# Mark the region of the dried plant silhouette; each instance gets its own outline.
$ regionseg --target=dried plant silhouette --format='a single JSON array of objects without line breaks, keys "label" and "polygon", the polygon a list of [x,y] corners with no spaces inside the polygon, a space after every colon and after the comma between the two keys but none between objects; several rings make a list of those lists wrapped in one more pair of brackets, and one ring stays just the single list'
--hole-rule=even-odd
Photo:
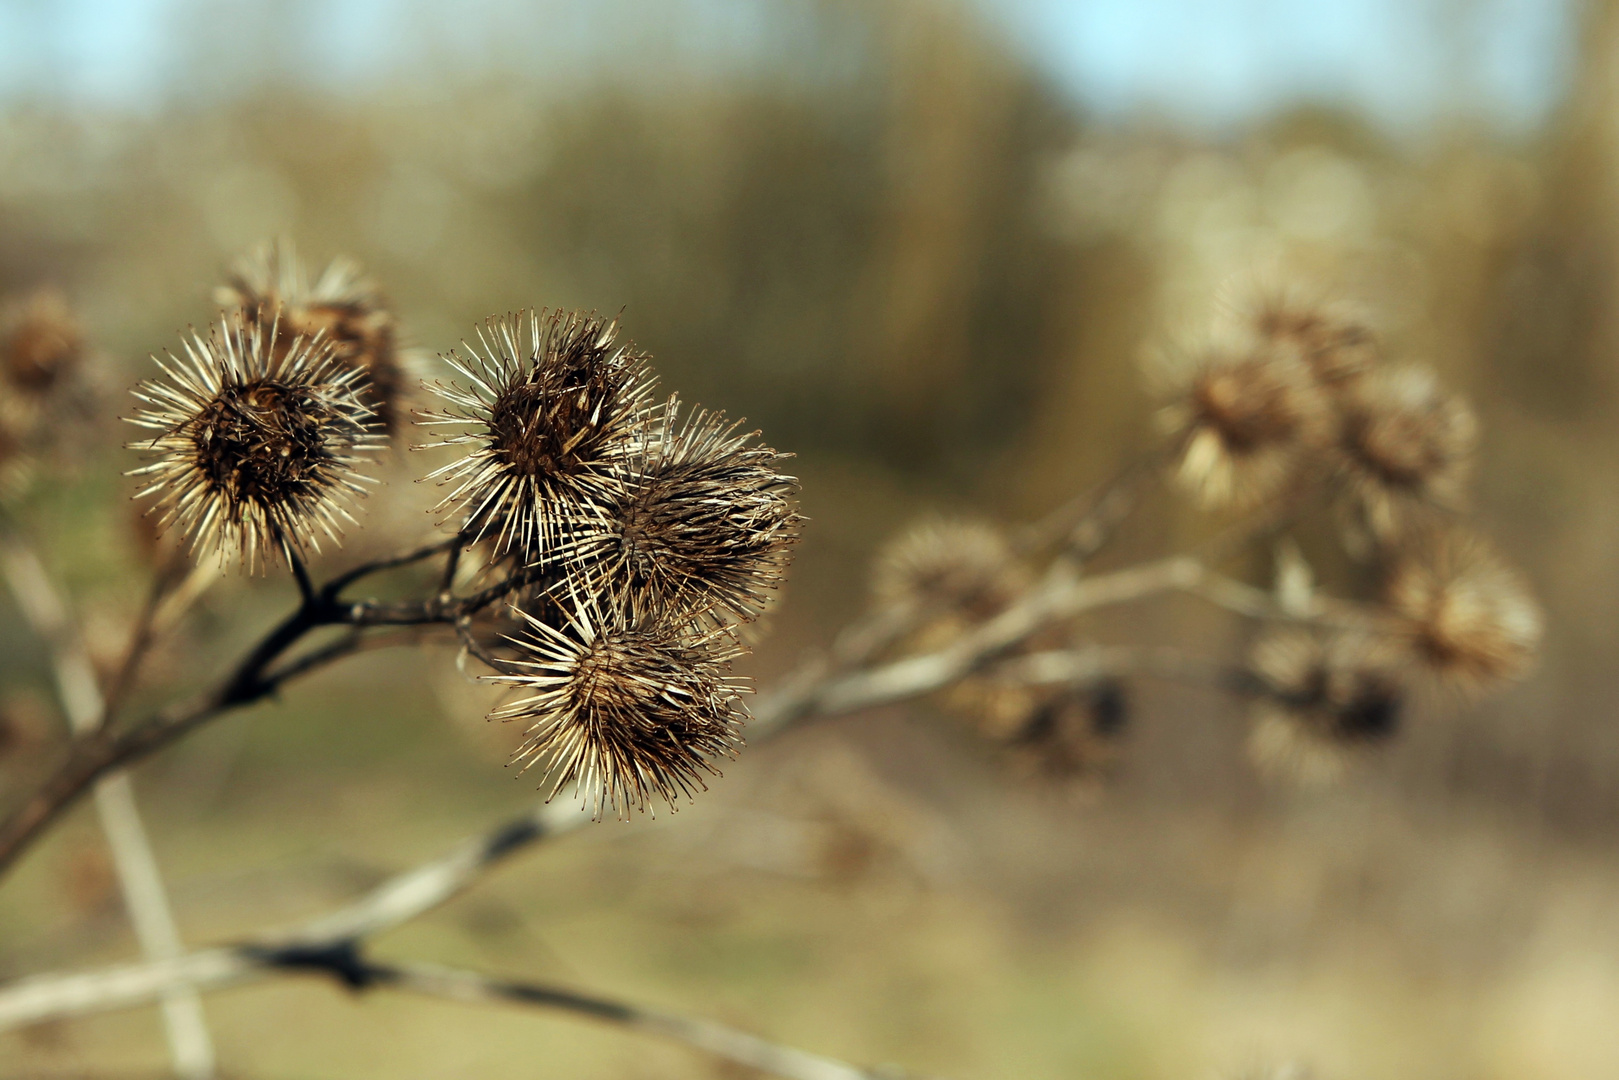
[{"label": "dried plant silhouette", "polygon": [[[752,700],[731,668],[783,579],[802,527],[784,456],[720,413],[657,398],[649,360],[597,314],[535,311],[492,317],[414,389],[392,312],[351,263],[338,260],[312,286],[285,245],[250,255],[216,295],[226,311],[135,389],[139,498],[181,548],[159,571],[111,680],[94,671],[20,520],[4,518],[5,575],[52,656],[73,735],[56,769],[39,778],[0,827],[0,871],[11,867],[77,799],[94,788],[119,866],[147,959],[101,971],[35,976],[0,986],[0,1028],[163,1001],[178,1071],[208,1076],[213,1059],[196,994],[276,974],[320,974],[355,990],[392,989],[462,1001],[552,1008],[684,1042],[749,1067],[800,1080],[846,1080],[873,1072],[723,1028],[530,981],[371,958],[369,939],[441,905],[520,852],[574,829],[699,798],[723,763],[793,724],[934,694],[1010,764],[1060,786],[1095,787],[1125,755],[1134,682],[1169,679],[1248,701],[1254,762],[1289,783],[1338,781],[1399,733],[1406,705],[1429,686],[1454,709],[1528,671],[1543,621],[1523,581],[1461,516],[1479,428],[1469,407],[1425,369],[1391,361],[1369,327],[1326,306],[1257,302],[1242,326],[1159,364],[1161,445],[1157,454],[1019,531],[980,520],[924,519],[876,556],[869,608],[828,647]],[[226,714],[367,648],[442,644],[506,695],[488,718],[514,724],[512,763],[537,772],[542,801],[323,917],[213,949],[181,950],[131,796],[106,796],[128,767]],[[144,715],[129,715],[126,696],[202,587],[236,568],[292,575],[301,600],[208,689]],[[368,465],[413,425],[426,452],[449,457],[422,479],[441,488],[436,535],[319,581],[305,561],[386,489],[365,480]],[[19,304],[4,336],[6,467],[40,458],[51,429],[37,420],[69,396],[86,348],[59,298]],[[1245,650],[1096,643],[1083,633],[1081,615],[1180,591],[1200,597],[1251,626]],[[1092,564],[1158,478],[1222,520],[1215,540],[1097,572]],[[1364,591],[1328,596],[1291,534],[1310,523],[1328,523]],[[1255,585],[1223,569],[1255,550],[1274,555],[1275,580]],[[365,595],[375,579],[393,572],[415,592],[388,600]]]},{"label": "dried plant silhouette", "polygon": [[356,394],[363,381],[362,369],[339,365],[324,336],[280,342],[277,323],[225,323],[207,339],[194,334],[183,357],[158,362],[164,378],[139,385],[134,394],[143,406],[130,421],[156,433],[131,447],[148,451],[157,460],[130,473],[148,483],[135,497],[155,499],[159,531],[175,530],[190,537],[194,553],[237,556],[251,569],[265,558],[319,546],[320,537],[337,542],[344,522],[353,520],[348,504],[364,492],[361,453],[381,448],[374,438],[375,414]]}]

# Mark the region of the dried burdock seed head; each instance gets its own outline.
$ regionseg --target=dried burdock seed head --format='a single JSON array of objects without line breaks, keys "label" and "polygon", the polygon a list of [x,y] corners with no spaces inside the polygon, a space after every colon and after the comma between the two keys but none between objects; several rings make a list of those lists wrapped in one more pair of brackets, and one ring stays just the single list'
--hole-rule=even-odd
[{"label": "dried burdock seed head", "polygon": [[1339,305],[1309,302],[1299,297],[1276,292],[1259,298],[1251,307],[1252,326],[1255,333],[1273,345],[1294,351],[1323,385],[1333,389],[1341,388],[1373,370],[1380,362],[1380,347],[1366,320]]},{"label": "dried burdock seed head", "polygon": [[1427,506],[1455,507],[1462,501],[1477,439],[1477,423],[1471,410],[1461,396],[1445,391],[1432,371],[1421,367],[1383,368],[1358,381],[1343,398],[1342,441],[1342,471],[1351,496],[1374,537],[1385,542],[1396,539]]},{"label": "dried burdock seed head", "polygon": [[750,621],[758,616],[784,576],[801,521],[794,504],[798,481],[778,471],[785,455],[753,442],[758,432],[742,433],[721,414],[698,410],[681,420],[678,400],[672,398],[661,416],[649,427],[645,442],[616,469],[623,489],[600,524],[583,535],[575,564],[588,589],[636,623],[666,617]]},{"label": "dried burdock seed head", "polygon": [[1396,650],[1384,639],[1358,632],[1318,632],[1297,627],[1269,631],[1254,647],[1249,665],[1258,686],[1250,751],[1258,765],[1310,785],[1335,781],[1352,761],[1354,753],[1387,741],[1397,731],[1405,692]]},{"label": "dried burdock seed head", "polygon": [[1483,538],[1453,527],[1426,531],[1401,547],[1394,557],[1384,582],[1384,601],[1400,620],[1406,637],[1424,669],[1438,677],[1444,685],[1466,692],[1481,691],[1493,684],[1522,677],[1533,666],[1543,629],[1542,613],[1520,575],[1503,560]]},{"label": "dried burdock seed head", "polygon": [[360,399],[376,413],[388,434],[395,434],[405,412],[409,365],[398,345],[397,320],[373,284],[363,276],[358,265],[340,257],[329,263],[312,288],[290,242],[262,245],[238,261],[225,284],[215,290],[215,302],[240,314],[244,321],[275,331],[275,350],[282,353],[299,337],[311,339],[322,332],[337,363],[363,373]]},{"label": "dried burdock seed head", "polygon": [[985,675],[973,675],[962,679],[947,688],[940,696],[941,703],[948,709],[970,723],[979,735],[998,743],[1007,744],[1015,742],[1030,725],[1033,718],[1053,696],[1049,687],[1037,686],[1019,681],[1008,681]]},{"label": "dried burdock seed head", "polygon": [[652,381],[643,355],[615,344],[616,324],[593,314],[533,312],[488,320],[465,357],[453,352],[444,358],[468,383],[434,384],[429,388],[449,405],[445,410],[424,414],[419,423],[460,429],[440,435],[440,443],[465,448],[460,457],[427,477],[451,488],[435,512],[460,515],[458,527],[469,539],[491,537],[499,555],[514,554],[528,563],[588,547],[591,540],[609,535],[612,510],[626,494],[622,473],[628,457],[645,447],[655,412],[650,401]]},{"label": "dried burdock seed head", "polygon": [[1002,531],[985,521],[929,517],[917,523],[890,541],[877,555],[873,569],[873,592],[879,603],[914,611],[958,614],[974,622],[990,618],[1009,606],[1028,584],[1028,574]]},{"label": "dried burdock seed head", "polygon": [[1122,683],[1109,679],[1090,685],[1043,696],[1010,741],[1011,748],[1034,775],[1061,782],[1104,780],[1118,762],[1122,737],[1129,723],[1128,699]]},{"label": "dried burdock seed head", "polygon": [[218,550],[223,558],[236,553],[250,570],[280,554],[283,543],[296,552],[317,548],[320,534],[336,541],[355,497],[364,493],[360,454],[379,449],[381,437],[373,414],[356,396],[363,373],[338,363],[323,341],[294,340],[285,350],[272,349],[273,328],[225,321],[207,339],[193,333],[180,356],[156,359],[164,378],[142,383],[132,392],[143,405],[129,421],[157,434],[129,445],[156,457],[151,463],[130,473],[147,481],[137,498],[152,498],[161,529],[177,528],[189,538],[194,553]]},{"label": "dried burdock seed head", "polygon": [[84,350],[82,336],[65,298],[57,290],[45,288],[8,305],[0,313],[0,354],[5,379],[12,389],[26,395],[42,396],[47,393],[81,360]]},{"label": "dried burdock seed head", "polygon": [[1268,346],[1235,354],[1210,354],[1183,374],[1174,400],[1161,411],[1160,421],[1171,438],[1177,464],[1177,479],[1207,508],[1250,508],[1280,494],[1329,439],[1331,419],[1330,402],[1308,366],[1290,350]]},{"label": "dried burdock seed head", "polygon": [[720,629],[698,634],[660,622],[638,626],[617,624],[590,603],[572,602],[563,629],[522,614],[525,630],[510,639],[518,653],[488,680],[517,687],[524,695],[491,713],[490,719],[528,723],[527,738],[512,759],[524,768],[537,763],[545,767],[547,799],[566,787],[576,787],[585,805],[599,818],[610,810],[621,818],[661,801],[671,805],[705,787],[702,775],[716,773],[715,758],[734,755],[741,742],[739,732],[744,715],[738,697],[744,686],[727,675],[730,662],[743,650]]},{"label": "dried burdock seed head", "polygon": [[54,289],[44,288],[0,306],[0,499],[12,499],[29,488],[40,455],[54,447],[70,451],[75,441],[65,436],[63,422],[69,416],[66,391],[83,363],[85,352],[82,336],[63,296]]}]

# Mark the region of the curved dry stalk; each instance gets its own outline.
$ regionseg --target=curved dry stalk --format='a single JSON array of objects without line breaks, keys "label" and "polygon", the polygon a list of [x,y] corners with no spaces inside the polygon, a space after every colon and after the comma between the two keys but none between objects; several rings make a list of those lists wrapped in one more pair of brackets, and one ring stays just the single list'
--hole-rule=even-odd
[{"label": "curved dry stalk", "polygon": [[31,976],[0,987],[0,1030],[63,1017],[127,1008],[155,1000],[167,986],[185,982],[209,991],[264,977],[271,968],[264,958],[281,952],[316,957],[354,949],[357,943],[414,919],[449,901],[506,858],[540,840],[591,820],[586,813],[570,805],[540,805],[480,835],[462,841],[440,856],[395,876],[348,905],[287,930],[254,936],[246,945],[204,949],[171,959],[112,967],[91,974]]},{"label": "curved dry stalk", "polygon": [[[1197,581],[1203,572],[1195,561],[1175,559],[1091,579],[1072,579],[1070,571],[1054,575],[1003,616],[938,653],[896,661],[871,671],[794,679],[757,703],[749,733],[752,742],[768,739],[804,716],[857,710],[933,692],[961,675],[988,663],[1057,617],[1065,618],[1096,606],[1139,598]],[[271,945],[318,951],[362,940],[413,919],[450,900],[507,858],[541,840],[565,834],[590,822],[591,816],[571,804],[543,804],[478,836],[467,838],[440,856],[400,874],[340,910],[264,940]],[[157,966],[115,969],[99,982],[82,976],[22,981],[0,992],[0,1026],[127,1004],[174,975]],[[229,950],[212,950],[192,955],[187,971],[206,978],[205,985],[225,985],[251,977],[252,965],[228,959]]]},{"label": "curved dry stalk", "polygon": [[[1095,577],[1081,578],[1071,562],[1061,559],[1011,608],[936,653],[894,661],[879,668],[842,673],[826,664],[810,664],[812,673],[794,679],[768,704],[755,708],[751,738],[809,714],[834,715],[887,704],[937,691],[1020,644],[1042,628],[1095,608],[1176,590],[1193,592],[1247,617],[1333,621],[1342,618],[1363,626],[1366,615],[1342,605],[1303,614],[1282,609],[1267,593],[1217,575],[1194,556],[1175,556]],[[255,646],[221,685],[187,707],[161,713],[142,724],[118,733],[94,732],[77,739],[66,762],[0,826],[0,872],[101,775],[139,760],[225,713],[273,694],[283,683],[347,652],[344,648],[329,649],[314,661],[274,665],[310,631],[326,626],[349,626],[357,631],[380,626],[455,625],[518,589],[543,580],[540,571],[525,570],[460,600],[441,592],[425,600],[387,603],[343,601],[340,589],[372,572],[420,560],[451,548],[435,544],[403,556],[366,565],[304,593],[304,603]],[[844,659],[869,658],[892,630],[844,649]]]},{"label": "curved dry stalk", "polygon": [[216,990],[275,975],[306,973],[327,975],[355,991],[389,988],[472,1004],[507,1004],[555,1009],[685,1044],[732,1062],[790,1080],[871,1080],[873,1073],[841,1061],[774,1043],[715,1022],[635,1006],[559,987],[422,964],[377,962],[367,959],[352,938],[326,944],[249,944],[203,950],[179,957],[74,975],[34,977],[0,990],[0,1030],[25,1026],[51,1018],[112,1011],[146,1004],[180,985]]},{"label": "curved dry stalk", "polygon": [[685,1044],[744,1067],[789,1080],[873,1080],[875,1073],[838,1060],[779,1044],[715,1022],[635,1006],[539,984],[499,979],[468,971],[418,964],[377,964],[363,970],[381,986],[473,1004],[508,1004],[557,1009]]},{"label": "curved dry stalk", "polygon": [[445,549],[443,544],[411,554],[362,566],[319,588],[301,586],[302,602],[239,661],[230,675],[214,689],[185,705],[165,710],[135,726],[115,732],[102,727],[77,733],[65,761],[0,826],[0,873],[7,869],[50,823],[104,775],[137,762],[219,716],[272,695],[286,682],[355,650],[349,647],[329,647],[299,661],[280,665],[280,660],[310,632],[327,626],[346,626],[357,632],[376,627],[405,627],[452,625],[492,605],[518,588],[543,582],[545,575],[537,570],[524,570],[461,600],[441,593],[424,600],[397,603],[353,602],[341,598],[342,587],[369,574],[425,558]]},{"label": "curved dry stalk", "polygon": [[1259,689],[1256,679],[1242,667],[1188,654],[1176,648],[1161,646],[1092,646],[1083,648],[1051,650],[1021,654],[993,667],[988,675],[997,682],[1014,685],[1082,687],[1107,679],[1145,676],[1238,693],[1250,693]]},{"label": "curved dry stalk", "polygon": [[936,652],[892,661],[888,664],[805,687],[794,701],[783,703],[775,709],[759,707],[749,734],[806,713],[838,714],[884,705],[934,692],[970,674],[1031,639],[1037,632],[1095,609],[1177,591],[1195,594],[1248,617],[1300,621],[1350,620],[1364,626],[1364,616],[1331,607],[1300,614],[1283,609],[1267,593],[1216,574],[1194,556],[1175,556],[1094,577],[1080,577],[1068,566],[1059,562],[1013,606]]},{"label": "curved dry stalk", "polygon": [[147,596],[131,630],[121,663],[108,682],[102,706],[102,725],[113,723],[125,698],[135,685],[149,651],[171,623],[179,603],[187,605],[201,593],[197,591],[199,580],[213,581],[213,574],[201,579],[196,566],[187,574],[182,574],[186,560],[176,551],[154,575]]},{"label": "curved dry stalk", "polygon": [[[1109,479],[1048,513],[1045,517],[1016,531],[1011,539],[1013,556],[1027,556],[1058,545],[1060,559],[1087,560],[1099,552],[1135,507],[1141,480],[1150,473],[1155,459],[1146,457],[1121,468]],[[938,613],[933,605],[913,601],[880,606],[841,630],[833,641],[827,669],[847,670],[864,665]]]},{"label": "curved dry stalk", "polygon": [[[171,708],[121,732],[96,731],[76,739],[66,760],[0,825],[0,873],[101,775],[142,759],[225,713],[270,696],[285,682],[357,649],[361,633],[371,627],[441,625],[453,626],[525,586],[544,583],[545,573],[528,568],[467,597],[455,599],[449,587],[464,537],[456,536],[361,565],[317,588],[294,559],[302,603],[239,661],[232,674],[211,692],[184,706]],[[926,662],[916,657],[867,674],[858,670],[928,613],[921,611],[877,612],[841,635],[829,662],[813,661],[787,682],[771,707],[756,709],[752,735],[812,712],[846,712],[932,691],[1006,649],[1047,620],[1062,618],[1062,604],[1041,601],[1042,592],[1075,576],[1072,560],[1060,557],[1045,580],[1011,611]],[[1057,538],[1088,548],[1102,542],[1128,511],[1139,470],[1128,469],[1083,501],[1084,510],[1064,507],[1049,518],[1063,527],[1028,539],[1029,544]],[[447,556],[437,591],[426,599],[391,603],[343,600],[342,590],[371,575],[440,556]],[[1109,601],[1109,590],[1143,573],[1163,579],[1131,594],[1128,585],[1119,599],[1205,582],[1204,573],[1182,558],[1084,581],[1075,611]],[[327,626],[347,626],[354,632],[340,642],[289,664],[282,658],[311,631]]]},{"label": "curved dry stalk", "polygon": [[[41,976],[0,988],[0,1029],[55,1017],[120,1008],[149,1001],[166,987],[182,980],[210,989],[258,979],[296,958],[307,968],[315,958],[355,954],[361,941],[423,915],[455,897],[505,860],[544,839],[568,833],[593,819],[577,806],[542,804],[482,834],[466,839],[438,857],[393,877],[353,903],[282,933],[263,936],[246,945],[200,951],[170,962],[129,965],[87,975]],[[1176,591],[1209,595],[1242,614],[1265,618],[1311,619],[1328,615],[1284,611],[1266,593],[1213,574],[1197,559],[1179,556],[1091,578],[1080,578],[1070,565],[1059,563],[1013,607],[937,652],[898,660],[871,669],[840,673],[814,662],[757,702],[749,732],[751,741],[767,740],[800,718],[854,711],[925,695],[992,664],[1050,625],[1101,607]],[[1007,662],[997,673],[1044,682],[1083,681],[1124,670],[1234,685],[1238,678],[1219,666],[1191,660],[1169,650],[1115,647],[1029,654]],[[359,637],[349,634],[328,649],[342,653]]]},{"label": "curved dry stalk", "polygon": [[[0,522],[0,567],[27,622],[48,650],[59,700],[75,738],[92,734],[104,725],[112,701],[103,697],[93,664],[63,600],[37,556],[6,519]],[[128,771],[118,770],[99,778],[93,794],[99,820],[108,843],[127,912],[143,952],[152,960],[170,960],[182,954],[183,948],[164,883],[141,816]],[[167,987],[160,1000],[166,1039],[177,1075],[186,1080],[206,1080],[214,1074],[215,1058],[212,1040],[196,989],[182,983]],[[161,580],[154,589],[130,645],[115,692],[131,679],[149,639],[150,624],[163,592]]]},{"label": "curved dry stalk", "polygon": [[1050,512],[1042,519],[1018,530],[1014,537],[1014,547],[1019,553],[1027,554],[1059,544],[1065,553],[1083,561],[1091,558],[1103,549],[1137,504],[1141,484],[1158,466],[1166,455],[1159,453],[1138,458],[1120,468],[1107,480]]}]

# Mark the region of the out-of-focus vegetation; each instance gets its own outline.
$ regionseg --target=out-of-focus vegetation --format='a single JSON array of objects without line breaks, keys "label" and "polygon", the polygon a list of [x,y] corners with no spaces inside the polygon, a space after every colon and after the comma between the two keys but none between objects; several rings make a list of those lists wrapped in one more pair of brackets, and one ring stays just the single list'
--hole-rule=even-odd
[{"label": "out-of-focus vegetation", "polygon": [[[1297,282],[1363,302],[1397,352],[1430,362],[1473,397],[1484,423],[1477,512],[1537,585],[1551,632],[1539,675],[1486,707],[1429,713],[1371,770],[1336,792],[1297,794],[1259,780],[1244,762],[1236,710],[1190,690],[1144,694],[1125,772],[1100,801],[1078,804],[1026,787],[923,707],[822,724],[745,755],[701,804],[659,822],[602,826],[527,859],[487,889],[397,936],[418,955],[462,958],[717,1016],[798,1045],[953,1077],[1182,1077],[1297,1056],[1329,1077],[1577,1078],[1619,1075],[1618,727],[1613,722],[1619,593],[1619,97],[1608,71],[1619,47],[1619,10],[1591,8],[1575,93],[1546,129],[1509,143],[1485,126],[1454,126],[1402,141],[1323,108],[1288,111],[1216,144],[1151,124],[1093,125],[958,9],[901,4],[817,6],[778,65],[720,65],[563,86],[508,67],[408,79],[340,96],[273,82],[249,97],[137,115],[16,106],[0,112],[0,293],[61,285],[108,363],[100,421],[75,434],[86,453],[29,498],[80,606],[110,640],[141,594],[140,543],[120,476],[122,390],[186,323],[205,324],[221,267],[253,241],[286,232],[310,260],[351,253],[388,289],[415,346],[446,351],[483,316],[533,304],[613,310],[684,396],[756,422],[798,456],[809,523],[790,589],[750,672],[765,680],[862,607],[868,554],[891,529],[933,506],[1028,519],[1109,472],[1152,436],[1138,362],[1147,341],[1183,335],[1227,282]],[[137,774],[188,940],[201,942],[314,911],[533,796],[499,767],[516,733],[484,726],[482,700],[449,673],[380,654],[220,724]],[[703,1075],[707,1061],[566,1021],[380,998],[349,1002],[327,986],[282,982],[208,1000],[231,1072],[249,1076]],[[132,955],[99,836],[80,814],[0,890],[0,976]],[[0,1075],[160,1068],[164,1049],[149,1012],[0,1036]],[[11,746],[3,792],[47,752],[53,719],[38,649],[6,619],[0,693]],[[186,650],[218,661],[290,599],[287,585],[232,581],[208,596]],[[1214,528],[1168,501],[1148,506],[1119,542],[1125,552]],[[1189,638],[1216,626],[1195,604],[1165,601],[1148,616],[1156,633]]]}]

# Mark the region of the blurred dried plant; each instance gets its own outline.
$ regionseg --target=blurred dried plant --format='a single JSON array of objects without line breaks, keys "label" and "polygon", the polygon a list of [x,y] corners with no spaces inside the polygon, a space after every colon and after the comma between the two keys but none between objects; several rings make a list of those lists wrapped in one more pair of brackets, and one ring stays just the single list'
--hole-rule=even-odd
[{"label": "blurred dried plant", "polygon": [[[783,455],[719,413],[656,400],[650,358],[618,340],[617,324],[592,313],[532,310],[488,319],[424,389],[441,402],[415,417],[435,435],[422,448],[449,458],[422,478],[448,489],[433,511],[442,534],[319,581],[305,559],[351,520],[365,457],[399,434],[408,396],[394,315],[349,262],[334,261],[311,288],[288,245],[251,254],[218,293],[223,320],[135,389],[149,463],[137,469],[160,527],[185,534],[191,554],[291,572],[300,602],[202,696],[133,720],[121,715],[125,694],[214,568],[164,565],[103,691],[77,631],[47,603],[38,622],[82,716],[63,757],[0,827],[0,869],[10,864],[85,790],[211,721],[363,649],[441,641],[504,695],[488,717],[525,726],[511,761],[540,771],[544,803],[298,930],[193,953],[150,951],[149,963],[110,974],[38,979],[0,988],[0,1027],[120,1007],[282,972],[321,972],[350,986],[557,1008],[689,1042],[731,1061],[799,1080],[865,1080],[870,1073],[713,1025],[549,987],[367,957],[367,938],[440,905],[519,850],[597,819],[677,805],[701,792],[722,759],[799,721],[934,695],[1027,775],[1095,794],[1124,759],[1135,680],[1170,679],[1237,696],[1250,705],[1252,755],[1261,766],[1305,782],[1329,782],[1397,735],[1414,687],[1429,682],[1478,695],[1530,670],[1542,620],[1522,580],[1458,519],[1479,433],[1470,409],[1423,368],[1390,366],[1368,323],[1333,306],[1264,296],[1170,367],[1160,419],[1166,442],[1096,492],[1017,532],[974,519],[924,519],[876,556],[869,611],[746,712],[732,665],[784,577],[802,523]],[[1089,613],[1179,592],[1203,597],[1251,626],[1248,650],[1097,643],[1084,630]],[[1132,552],[1120,569],[1092,568],[1167,458],[1172,489],[1228,519],[1217,539],[1187,553]],[[36,300],[8,338],[4,374],[22,392],[48,399],[83,349],[58,307]],[[1290,534],[1315,517],[1332,525],[1366,595],[1329,596]],[[9,556],[14,589],[37,600],[49,583],[13,528]],[[1241,553],[1275,547],[1276,579],[1262,588],[1221,571]],[[354,598],[361,584],[395,571],[410,585],[405,599]],[[894,804],[872,796],[858,816],[881,817]]]},{"label": "blurred dried plant", "polygon": [[82,333],[64,294],[45,286],[28,295],[0,301],[0,497],[17,498],[30,481],[38,458],[61,435],[60,424],[78,408],[82,387],[78,386],[87,351]]},{"label": "blurred dried plant", "polygon": [[400,347],[395,317],[382,296],[354,262],[341,258],[331,261],[312,286],[291,242],[284,239],[262,245],[241,258],[225,283],[215,289],[215,302],[274,341],[270,352],[278,359],[299,339],[324,338],[336,363],[359,374],[356,384],[363,402],[375,413],[388,435],[397,435],[408,411],[415,357]]},{"label": "blurred dried plant", "polygon": [[[1353,762],[1393,739],[1414,688],[1433,681],[1476,695],[1526,675],[1538,648],[1542,617],[1520,577],[1458,519],[1479,435],[1472,410],[1425,368],[1391,365],[1367,321],[1346,308],[1265,293],[1219,313],[1202,350],[1156,354],[1148,373],[1165,400],[1159,413],[1172,480],[1202,508],[1224,513],[1228,527],[1209,551],[1140,597],[1171,588],[1189,588],[1253,621],[1256,640],[1247,658],[1199,657],[1150,648],[1106,648],[1083,640],[1071,620],[1050,612],[952,680],[942,702],[969,716],[978,732],[1035,764],[1040,776],[1095,781],[1117,765],[1126,716],[1125,678],[1147,676],[1199,683],[1252,700],[1251,754],[1265,770],[1311,784],[1337,780]],[[873,602],[889,621],[906,612],[913,629],[886,642],[893,653],[944,652],[979,635],[986,638],[1068,578],[1083,579],[1083,557],[1096,553],[1098,505],[1061,543],[1018,547],[988,524],[923,521],[879,555]],[[1364,566],[1362,595],[1338,599],[1324,595],[1289,535],[1323,512],[1339,536],[1343,557]],[[1278,545],[1278,571],[1270,594],[1212,575],[1212,565],[1263,542]],[[1113,496],[1145,474],[1133,465],[1103,490]],[[1052,528],[1042,524],[1027,535],[1050,538]]]}]

